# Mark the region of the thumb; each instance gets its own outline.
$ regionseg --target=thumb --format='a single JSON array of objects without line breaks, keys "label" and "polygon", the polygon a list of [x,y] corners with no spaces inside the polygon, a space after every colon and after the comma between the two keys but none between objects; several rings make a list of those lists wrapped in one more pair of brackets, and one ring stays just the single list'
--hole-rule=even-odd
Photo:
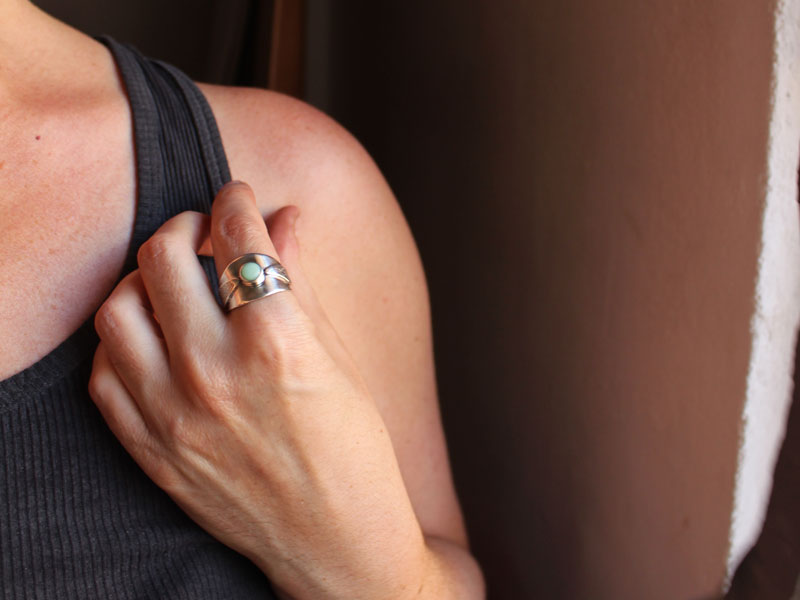
[{"label": "thumb", "polygon": [[340,355],[344,347],[333,325],[318,299],[317,295],[303,268],[301,257],[301,243],[298,238],[296,227],[297,220],[301,216],[298,206],[290,205],[281,208],[270,215],[266,220],[268,232],[278,254],[278,259],[286,270],[291,281],[291,288],[300,306],[314,324],[321,339],[329,351],[334,351]]}]

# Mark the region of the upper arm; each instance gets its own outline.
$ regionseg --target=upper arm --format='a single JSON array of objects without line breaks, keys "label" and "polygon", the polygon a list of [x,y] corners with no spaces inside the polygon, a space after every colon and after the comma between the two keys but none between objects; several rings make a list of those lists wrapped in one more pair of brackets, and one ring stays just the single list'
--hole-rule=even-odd
[{"label": "upper arm", "polygon": [[401,210],[377,167],[359,144],[333,121],[301,102],[260,90],[200,85],[215,113],[234,177],[252,185],[264,216],[289,203],[301,208],[297,228],[303,266],[323,307],[357,364],[387,426],[410,499],[424,533],[466,544],[466,536],[450,473],[447,452],[439,414],[435,380],[427,286],[418,252]]}]

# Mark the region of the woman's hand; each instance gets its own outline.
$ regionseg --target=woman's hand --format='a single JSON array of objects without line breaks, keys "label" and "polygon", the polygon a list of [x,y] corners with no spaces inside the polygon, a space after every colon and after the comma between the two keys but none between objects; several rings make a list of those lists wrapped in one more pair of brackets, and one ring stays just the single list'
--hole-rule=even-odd
[{"label": "woman's hand", "polygon": [[[425,578],[425,540],[409,501],[386,428],[354,364],[326,316],[303,273],[293,229],[297,208],[283,208],[270,219],[269,235],[247,184],[228,184],[217,194],[211,217],[187,211],[167,221],[139,251],[139,269],[125,277],[98,312],[95,325],[100,336],[89,391],[112,431],[152,480],[162,488],[204,529],[257,564],[281,591],[296,598],[415,598]],[[292,280],[292,291],[269,296],[226,313],[218,307],[196,256],[207,245],[208,233],[219,273],[234,258],[254,251],[280,259]]]}]

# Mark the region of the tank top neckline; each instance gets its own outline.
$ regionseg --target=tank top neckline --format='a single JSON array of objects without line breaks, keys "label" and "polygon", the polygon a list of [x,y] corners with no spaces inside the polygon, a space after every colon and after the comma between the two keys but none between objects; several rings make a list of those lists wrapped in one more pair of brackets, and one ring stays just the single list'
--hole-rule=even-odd
[{"label": "tank top neckline", "polygon": [[[157,138],[159,125],[153,99],[144,92],[142,86],[132,85],[135,79],[144,77],[132,54],[137,50],[114,40],[110,35],[93,36],[108,48],[117,69],[130,111],[134,142],[134,159],[136,163],[136,189],[135,196],[136,208],[132,233],[126,259],[116,285],[128,273],[136,267],[136,253],[139,246],[148,236],[148,223],[158,211],[159,166],[144,149],[153,148],[158,142]],[[35,396],[66,377],[92,356],[99,340],[94,329],[94,318],[98,306],[92,314],[71,334],[36,362],[0,381],[0,415],[15,404],[15,399],[22,395]],[[175,68],[158,61],[153,61],[174,72]]]}]

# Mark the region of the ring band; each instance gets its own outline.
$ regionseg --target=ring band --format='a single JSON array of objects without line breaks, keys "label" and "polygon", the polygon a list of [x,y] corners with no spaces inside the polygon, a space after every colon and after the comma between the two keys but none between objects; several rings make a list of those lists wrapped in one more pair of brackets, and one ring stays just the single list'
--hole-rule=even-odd
[{"label": "ring band", "polygon": [[220,278],[219,293],[222,300],[224,309],[228,312],[243,305],[280,292],[291,290],[291,282],[285,269],[276,259],[264,254],[249,253],[236,258],[227,265]]}]

